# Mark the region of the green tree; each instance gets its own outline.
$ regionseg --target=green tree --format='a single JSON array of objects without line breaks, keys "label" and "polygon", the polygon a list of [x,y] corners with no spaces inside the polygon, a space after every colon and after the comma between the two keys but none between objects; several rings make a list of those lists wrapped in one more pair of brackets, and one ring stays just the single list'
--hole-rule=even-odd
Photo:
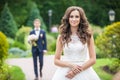
[{"label": "green tree", "polygon": [[7,4],[5,4],[4,8],[1,14],[0,25],[0,31],[2,31],[5,35],[9,37],[14,38],[17,31],[17,27],[16,23],[13,18],[13,16],[10,11]]},{"label": "green tree", "polygon": [[30,13],[27,20],[26,26],[28,26],[33,27],[33,23],[34,19],[39,18],[41,22],[41,28],[45,30],[47,30],[46,27],[46,25],[45,25],[43,20],[41,16],[40,17],[40,12],[38,8],[37,7],[36,3],[33,2],[33,6],[30,11]]},{"label": "green tree", "polygon": [[118,0],[104,0],[104,2],[101,0],[68,0],[70,1],[66,0],[57,0],[59,1],[53,0],[33,0],[35,1],[31,0],[0,0],[0,13],[2,9],[4,4],[7,2],[11,11],[13,14],[18,26],[19,26],[20,29],[21,25],[25,25],[26,24],[26,20],[30,11],[31,11],[31,7],[33,7],[33,2],[35,2],[37,4],[38,8],[40,11],[40,13],[47,26],[48,26],[49,19],[48,14],[48,10],[51,9],[53,10],[52,20],[52,24],[59,24],[62,17],[67,7],[72,6],[72,5],[79,6],[83,7],[86,13],[87,17],[90,22],[90,23],[102,26],[103,27],[108,24],[110,23],[108,15],[109,10],[112,9],[116,12],[115,19],[115,21],[119,21],[120,19],[120,15],[119,17],[120,12],[119,7],[120,9],[120,1]]}]

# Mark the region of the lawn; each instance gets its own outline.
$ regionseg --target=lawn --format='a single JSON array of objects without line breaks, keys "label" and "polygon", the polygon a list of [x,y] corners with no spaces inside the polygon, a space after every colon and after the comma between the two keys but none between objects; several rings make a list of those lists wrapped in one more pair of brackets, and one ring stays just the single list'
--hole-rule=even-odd
[{"label": "lawn", "polygon": [[106,58],[102,59],[97,59],[96,64],[92,67],[94,68],[96,72],[99,76],[101,79],[102,80],[112,80],[113,75],[112,75],[108,73],[103,70],[102,69],[103,66],[108,65],[111,63],[111,60]]}]

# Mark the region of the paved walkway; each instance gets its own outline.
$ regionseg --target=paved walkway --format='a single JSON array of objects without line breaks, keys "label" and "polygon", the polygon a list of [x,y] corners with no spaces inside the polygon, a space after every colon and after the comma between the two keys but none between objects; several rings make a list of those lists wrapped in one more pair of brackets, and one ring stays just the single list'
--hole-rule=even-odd
[{"label": "paved walkway", "polygon": [[[26,79],[27,80],[34,80],[34,76],[35,78],[34,74],[33,70],[34,72],[33,67],[33,63],[32,58],[11,58],[13,59],[9,59],[7,60],[8,64],[13,65],[19,66],[23,71],[25,73]],[[41,80],[51,80],[52,77],[57,67],[54,65],[53,59],[54,55],[49,55],[51,56],[46,55],[44,56],[44,60],[43,75],[43,79]]]}]

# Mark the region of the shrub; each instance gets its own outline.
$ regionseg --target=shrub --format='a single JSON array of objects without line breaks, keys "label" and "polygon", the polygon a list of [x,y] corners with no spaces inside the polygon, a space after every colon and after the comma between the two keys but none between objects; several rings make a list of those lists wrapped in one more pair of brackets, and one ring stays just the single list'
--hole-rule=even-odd
[{"label": "shrub", "polygon": [[5,80],[25,80],[25,75],[20,67],[16,66],[10,66],[9,69],[9,78]]},{"label": "shrub", "polygon": [[56,43],[55,45],[56,41],[56,40],[53,35],[47,34],[47,43],[48,53],[56,51],[55,50],[55,49]]},{"label": "shrub", "polygon": [[9,69],[8,65],[3,63],[0,70],[0,80],[9,80],[9,76],[10,78],[9,73]]},{"label": "shrub", "polygon": [[0,62],[5,58],[6,58],[8,54],[8,50],[9,46],[6,36],[1,32],[0,33]]},{"label": "shrub", "polygon": [[105,56],[114,57],[120,58],[120,53],[119,55],[120,49],[120,45],[119,47],[120,43],[120,22],[116,22],[116,23],[106,26],[103,33],[97,37],[96,41],[94,42],[96,42],[96,46],[100,49],[100,53],[104,54]]},{"label": "shrub", "polygon": [[118,72],[120,69],[120,60],[118,59],[114,59],[112,63],[112,64],[109,65],[110,69],[111,72],[114,73]]},{"label": "shrub", "polygon": [[95,42],[96,42],[96,45],[99,50],[100,54],[102,54],[102,56],[112,58],[114,57],[116,60],[114,60],[110,66],[110,68],[112,71],[114,73],[119,70],[120,70],[120,22],[115,22],[117,23],[114,23],[105,27],[104,32],[100,35],[98,36]]},{"label": "shrub", "polygon": [[11,48],[12,47],[14,43],[14,39],[10,38],[7,38],[7,40],[9,44],[9,48]]},{"label": "shrub", "polygon": [[15,40],[12,46],[13,47],[17,47],[23,50],[26,50],[27,49],[26,45],[20,42],[16,41]]},{"label": "shrub", "polygon": [[14,57],[23,57],[27,56],[27,52],[24,51],[19,48],[15,47],[17,48],[13,47],[15,48],[10,48],[9,50],[9,54],[12,55],[14,55]]},{"label": "shrub", "polygon": [[16,54],[20,54],[24,53],[24,51],[18,48],[11,48],[10,50],[9,48],[9,53]]},{"label": "shrub", "polygon": [[25,38],[25,36],[28,36],[29,32],[33,29],[31,28],[26,26],[22,26],[18,31],[16,34],[16,39],[19,43],[20,42],[24,44]]},{"label": "shrub", "polygon": [[8,55],[8,48],[9,46],[5,35],[1,32],[0,33],[0,76],[0,80],[5,80],[4,77],[5,79],[5,74],[3,75],[1,75],[2,74],[6,72],[6,69],[8,68],[4,68],[4,61],[5,59]]}]

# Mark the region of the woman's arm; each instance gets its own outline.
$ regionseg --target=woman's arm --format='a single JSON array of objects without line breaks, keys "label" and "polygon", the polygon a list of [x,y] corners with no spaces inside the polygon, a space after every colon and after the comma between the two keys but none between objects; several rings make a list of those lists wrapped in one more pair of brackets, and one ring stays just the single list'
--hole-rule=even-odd
[{"label": "woman's arm", "polygon": [[72,64],[68,63],[69,62],[61,61],[60,59],[62,54],[63,48],[62,39],[61,41],[61,36],[59,35],[57,39],[56,45],[56,49],[54,61],[55,65],[62,67],[67,67],[72,68]]}]

